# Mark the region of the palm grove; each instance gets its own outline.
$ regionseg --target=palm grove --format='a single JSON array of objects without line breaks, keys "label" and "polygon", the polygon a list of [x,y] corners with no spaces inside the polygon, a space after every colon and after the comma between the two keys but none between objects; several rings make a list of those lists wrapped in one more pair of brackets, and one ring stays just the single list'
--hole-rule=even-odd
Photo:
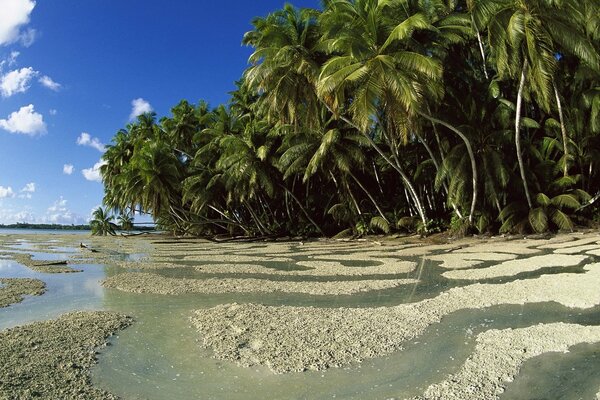
[{"label": "palm grove", "polygon": [[322,235],[410,230],[426,233],[449,227],[457,232],[572,230],[573,224],[593,216],[595,195],[600,189],[600,8],[596,0],[323,0],[322,9],[298,9],[289,4],[267,16],[252,20],[253,28],[242,41],[255,50],[228,104],[212,109],[204,102],[195,105],[182,101],[171,109],[172,114],[157,121],[155,114],[141,115],[136,122],[117,132],[105,155],[101,171],[105,189],[104,205],[121,213],[142,212],[151,214],[161,227],[179,234]]}]

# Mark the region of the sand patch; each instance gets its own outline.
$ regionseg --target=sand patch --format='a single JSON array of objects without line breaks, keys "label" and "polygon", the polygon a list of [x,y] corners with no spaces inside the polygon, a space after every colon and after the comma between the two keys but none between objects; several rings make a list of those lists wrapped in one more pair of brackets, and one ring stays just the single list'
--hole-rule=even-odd
[{"label": "sand patch", "polygon": [[0,332],[0,397],[10,399],[29,399],[33,398],[56,399],[116,399],[117,397],[92,386],[89,370],[96,361],[95,349],[105,344],[108,337],[131,324],[131,319],[118,314],[106,312],[74,312],[53,320],[31,324],[6,330]]},{"label": "sand patch", "polygon": [[551,249],[553,250],[569,248],[570,247],[586,245],[594,243],[598,243],[600,241],[600,237],[596,234],[589,234],[582,238],[580,233],[578,236],[570,235],[566,237],[573,237],[573,240],[566,241],[548,244],[539,246],[539,248],[544,249]]},{"label": "sand patch", "polygon": [[315,282],[273,281],[258,279],[211,278],[207,279],[183,279],[169,278],[150,273],[136,273],[128,272],[112,276],[102,282],[103,286],[133,293],[148,293],[178,295],[188,293],[255,293],[262,292],[269,293],[273,292],[300,293],[315,295],[346,295],[375,290],[387,289],[403,285],[418,283],[413,279],[345,281]]},{"label": "sand patch", "polygon": [[[434,298],[415,303],[391,307],[369,308],[341,308],[329,309],[309,307],[269,306],[254,304],[229,304],[196,311],[191,320],[201,335],[204,346],[212,348],[216,358],[232,361],[244,366],[265,365],[277,373],[326,368],[345,365],[368,358],[382,356],[401,349],[404,342],[421,334],[430,325],[438,322],[446,315],[462,309],[475,309],[504,304],[518,304],[553,301],[574,308],[588,308],[600,304],[600,263],[585,266],[586,273],[546,275],[535,279],[519,280],[503,284],[477,284],[451,289]],[[264,343],[259,349],[247,344],[256,342]]]},{"label": "sand patch", "polygon": [[587,256],[575,255],[549,254],[547,255],[535,256],[528,258],[506,261],[490,267],[484,268],[451,271],[445,272],[441,275],[449,279],[478,280],[513,276],[522,273],[536,271],[544,268],[559,267],[567,267],[576,266],[588,258]]},{"label": "sand patch", "polygon": [[554,253],[559,254],[576,254],[583,253],[589,250],[596,251],[600,251],[600,244],[594,244],[570,247],[564,248],[562,248],[554,250]]},{"label": "sand patch", "polygon": [[22,278],[0,278],[0,303],[0,307],[6,307],[12,304],[18,303],[22,301],[26,295],[37,296],[42,295],[45,291],[46,286],[44,282],[38,279]]},{"label": "sand patch", "polygon": [[499,261],[510,260],[516,258],[516,254],[504,253],[496,253],[492,252],[486,253],[467,252],[463,253],[448,253],[429,256],[424,257],[430,260],[441,262],[441,267],[449,269],[457,269],[468,268],[479,265],[487,261]]},{"label": "sand patch", "polygon": [[593,343],[600,342],[600,326],[585,326],[573,324],[555,323],[544,324],[518,329],[490,330],[478,335],[476,348],[473,355],[469,357],[459,372],[450,376],[443,382],[429,386],[423,395],[414,399],[460,399],[483,400],[498,399],[503,392],[506,385],[513,380],[518,373],[523,363],[527,360],[548,352],[567,352],[569,347],[583,343]]},{"label": "sand patch", "polygon": [[55,260],[33,260],[31,254],[19,253],[12,253],[10,256],[14,261],[27,267],[37,272],[46,273],[74,273],[83,271],[66,266],[67,262],[65,260],[64,262]]}]

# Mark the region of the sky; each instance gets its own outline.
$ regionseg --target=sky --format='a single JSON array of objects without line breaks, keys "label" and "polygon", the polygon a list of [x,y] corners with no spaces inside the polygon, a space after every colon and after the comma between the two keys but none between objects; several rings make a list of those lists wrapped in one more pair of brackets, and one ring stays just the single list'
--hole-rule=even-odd
[{"label": "sky", "polygon": [[[142,112],[155,111],[159,116],[168,115],[171,108],[184,98],[193,103],[203,99],[213,106],[226,102],[236,80],[241,77],[252,49],[241,45],[243,34],[251,28],[251,20],[282,7],[284,1],[268,0],[252,1],[126,0],[0,0],[0,225],[20,222],[69,224],[83,224],[89,221],[91,211],[102,204],[103,190],[98,171],[101,156],[114,134]],[[299,0],[292,3],[300,7],[318,7],[319,0]]]}]

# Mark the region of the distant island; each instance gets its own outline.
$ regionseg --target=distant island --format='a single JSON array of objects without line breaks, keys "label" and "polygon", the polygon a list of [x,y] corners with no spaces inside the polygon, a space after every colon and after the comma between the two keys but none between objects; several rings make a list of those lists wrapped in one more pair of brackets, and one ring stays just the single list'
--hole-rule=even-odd
[{"label": "distant island", "polygon": [[[14,224],[0,224],[0,229],[25,229],[48,230],[91,230],[91,226],[89,224],[81,225],[72,225],[50,224],[43,224],[21,223],[16,223]],[[149,226],[136,226],[131,229],[131,231],[150,231],[156,228]]]}]

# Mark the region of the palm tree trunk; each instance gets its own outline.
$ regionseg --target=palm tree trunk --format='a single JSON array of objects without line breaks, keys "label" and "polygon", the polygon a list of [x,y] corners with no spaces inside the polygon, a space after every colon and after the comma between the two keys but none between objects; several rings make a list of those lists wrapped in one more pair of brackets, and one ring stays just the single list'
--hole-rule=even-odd
[{"label": "palm tree trunk", "polygon": [[312,219],[298,198],[285,186],[281,184],[278,185],[291,196],[301,209],[304,214],[307,218],[315,227],[320,234],[324,236],[324,234],[322,230],[318,224]]},{"label": "palm tree trunk", "polygon": [[423,113],[419,111],[419,114],[433,123],[436,123],[446,127],[458,135],[465,144],[471,162],[472,176],[472,184],[473,188],[472,199],[469,217],[469,223],[472,224],[478,195],[478,173],[476,161],[472,147],[470,142],[466,136],[459,130],[450,124],[446,122],[433,117]]},{"label": "palm tree trunk", "polygon": [[476,33],[477,38],[480,52],[482,57],[482,62],[484,75],[487,81],[488,79],[489,81],[489,76],[487,71],[486,62],[485,52],[484,50],[483,43],[480,32],[476,24],[472,13],[471,12],[471,17],[472,25]]},{"label": "palm tree trunk", "polygon": [[568,137],[564,119],[564,115],[560,98],[555,82],[553,80],[553,87],[558,109],[563,144],[564,154],[564,167],[563,172],[565,177],[568,176],[568,171],[569,167],[568,163],[569,159],[568,144]]},{"label": "palm tree trunk", "polygon": [[363,214],[355,197],[346,179],[343,179],[343,182],[350,197],[356,209],[359,216],[360,217],[362,217],[362,213]]},{"label": "palm tree trunk", "polygon": [[527,68],[528,68],[528,62],[526,59],[523,64],[518,91],[516,107],[515,128],[515,143],[520,173],[529,209],[533,209],[533,204],[530,195],[526,177],[520,139],[521,111],[523,92],[525,84]]},{"label": "palm tree trunk", "polygon": [[[419,133],[415,131],[415,134],[421,142],[425,148],[431,159],[437,172],[439,172],[440,167],[438,162],[435,157],[431,148],[424,139]],[[462,214],[455,203],[451,201],[450,203],[455,212],[459,218],[463,218]],[[445,193],[448,194],[448,188],[446,183],[444,180],[443,186]],[[440,151],[441,153],[441,148]]]},{"label": "palm tree trunk", "polygon": [[389,223],[389,222],[383,213],[381,209],[374,198],[366,188],[356,177],[352,172],[349,172],[349,174],[357,184],[369,198],[377,210],[380,215],[385,221]]},{"label": "palm tree trunk", "polygon": [[[408,189],[414,202],[415,202],[418,213],[425,227],[427,224],[427,218],[423,207],[415,189],[410,180],[399,164],[393,162],[373,140],[368,133],[364,132],[356,125],[346,117],[339,115],[339,118],[354,128],[366,138],[373,149],[393,168],[400,174],[405,185]],[[323,101],[323,103],[334,116],[336,115],[327,103]]]}]

